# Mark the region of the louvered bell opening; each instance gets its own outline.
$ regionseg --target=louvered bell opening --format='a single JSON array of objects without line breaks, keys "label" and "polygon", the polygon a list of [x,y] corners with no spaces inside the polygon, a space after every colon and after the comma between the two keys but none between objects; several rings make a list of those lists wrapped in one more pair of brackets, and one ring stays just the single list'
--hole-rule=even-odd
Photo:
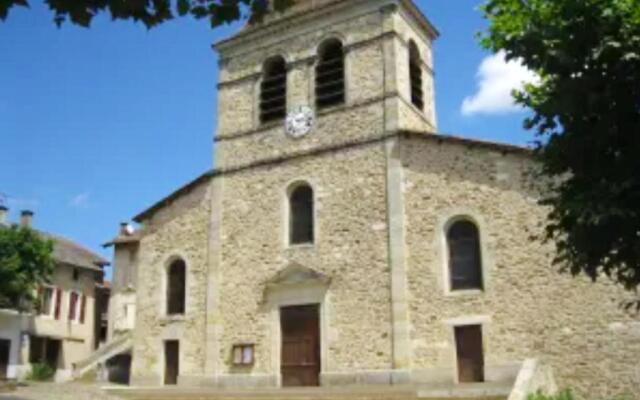
[{"label": "louvered bell opening", "polygon": [[422,83],[422,72],[420,66],[416,62],[411,62],[410,66],[411,94],[411,99],[413,104],[418,108],[422,110],[424,106],[423,94]]},{"label": "louvered bell opening", "polygon": [[320,52],[320,59],[316,67],[316,104],[318,108],[325,108],[331,106],[342,104],[345,102],[344,56],[342,45],[338,40],[325,44]]},{"label": "louvered bell opening", "polygon": [[286,66],[283,58],[278,58],[268,62],[265,66],[264,75],[261,85],[260,108],[260,119],[262,123],[284,119],[286,114]]},{"label": "louvered bell opening", "polygon": [[411,88],[411,98],[412,104],[421,110],[423,110],[424,104],[423,90],[422,71],[420,60],[421,59],[419,51],[416,44],[412,41],[409,44],[409,69]]}]

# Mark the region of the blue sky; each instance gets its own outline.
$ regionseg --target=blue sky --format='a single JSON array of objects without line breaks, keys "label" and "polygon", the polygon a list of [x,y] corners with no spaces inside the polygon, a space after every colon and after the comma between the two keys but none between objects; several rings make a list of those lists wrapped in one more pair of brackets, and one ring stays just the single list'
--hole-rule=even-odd
[{"label": "blue sky", "polygon": [[[16,221],[20,208],[35,210],[35,224],[38,228],[68,236],[110,258],[110,252],[99,245],[115,235],[119,221],[125,221],[212,166],[212,137],[215,129],[216,107],[217,57],[210,47],[211,43],[232,33],[238,25],[212,30],[205,21],[179,19],[148,31],[143,25],[126,22],[113,23],[106,17],[97,18],[89,30],[65,24],[60,30],[52,23],[52,14],[37,0],[31,0],[32,9],[14,9],[6,22],[0,22],[0,192],[7,196],[12,219]],[[492,57],[478,46],[475,34],[487,25],[477,9],[481,0],[458,0],[454,2],[423,0],[416,3],[443,34],[435,44],[436,102],[440,132],[518,144],[526,144],[532,138],[522,130],[523,113],[509,105],[508,90],[516,82],[527,77],[527,72],[515,65],[504,64],[499,56]]]}]

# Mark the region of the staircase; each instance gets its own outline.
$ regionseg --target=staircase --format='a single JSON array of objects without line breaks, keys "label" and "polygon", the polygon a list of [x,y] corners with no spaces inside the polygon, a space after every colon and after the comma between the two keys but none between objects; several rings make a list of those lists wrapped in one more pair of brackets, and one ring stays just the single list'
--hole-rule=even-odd
[{"label": "staircase", "polygon": [[131,351],[132,347],[132,335],[130,331],[112,340],[98,349],[87,358],[74,364],[73,379],[77,379],[80,378],[95,368],[100,364],[104,363],[112,357],[121,353]]}]

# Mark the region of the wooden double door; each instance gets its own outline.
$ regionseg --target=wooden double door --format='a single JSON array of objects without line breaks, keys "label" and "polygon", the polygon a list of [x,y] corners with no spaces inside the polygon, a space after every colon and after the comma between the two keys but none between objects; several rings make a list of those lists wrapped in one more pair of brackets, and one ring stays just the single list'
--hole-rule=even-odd
[{"label": "wooden double door", "polygon": [[280,313],[282,340],[281,365],[282,385],[286,387],[299,386],[318,386],[321,367],[320,360],[320,338],[319,305],[307,305],[281,308]]}]

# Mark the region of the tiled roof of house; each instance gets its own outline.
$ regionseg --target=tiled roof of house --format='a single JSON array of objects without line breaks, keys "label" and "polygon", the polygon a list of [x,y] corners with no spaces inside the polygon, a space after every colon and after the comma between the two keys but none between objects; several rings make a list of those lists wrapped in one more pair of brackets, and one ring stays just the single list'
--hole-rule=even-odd
[{"label": "tiled roof of house", "polygon": [[[52,240],[54,244],[53,257],[59,263],[70,265],[76,267],[84,268],[102,272],[104,266],[111,264],[106,259],[79,244],[61,236],[38,230],[34,230],[45,238]],[[4,223],[0,223],[0,228],[8,228],[12,224]]]},{"label": "tiled roof of house", "polygon": [[121,233],[117,236],[108,242],[104,243],[102,246],[106,248],[118,244],[122,244],[135,243],[139,242],[141,237],[140,233],[136,231],[136,232],[129,234],[123,234]]},{"label": "tiled roof of house", "polygon": [[58,235],[38,231],[46,238],[51,239],[54,243],[54,249],[53,256],[57,262],[66,264],[77,267],[89,269],[97,271],[102,271],[104,266],[110,264],[107,260],[79,244]]}]

